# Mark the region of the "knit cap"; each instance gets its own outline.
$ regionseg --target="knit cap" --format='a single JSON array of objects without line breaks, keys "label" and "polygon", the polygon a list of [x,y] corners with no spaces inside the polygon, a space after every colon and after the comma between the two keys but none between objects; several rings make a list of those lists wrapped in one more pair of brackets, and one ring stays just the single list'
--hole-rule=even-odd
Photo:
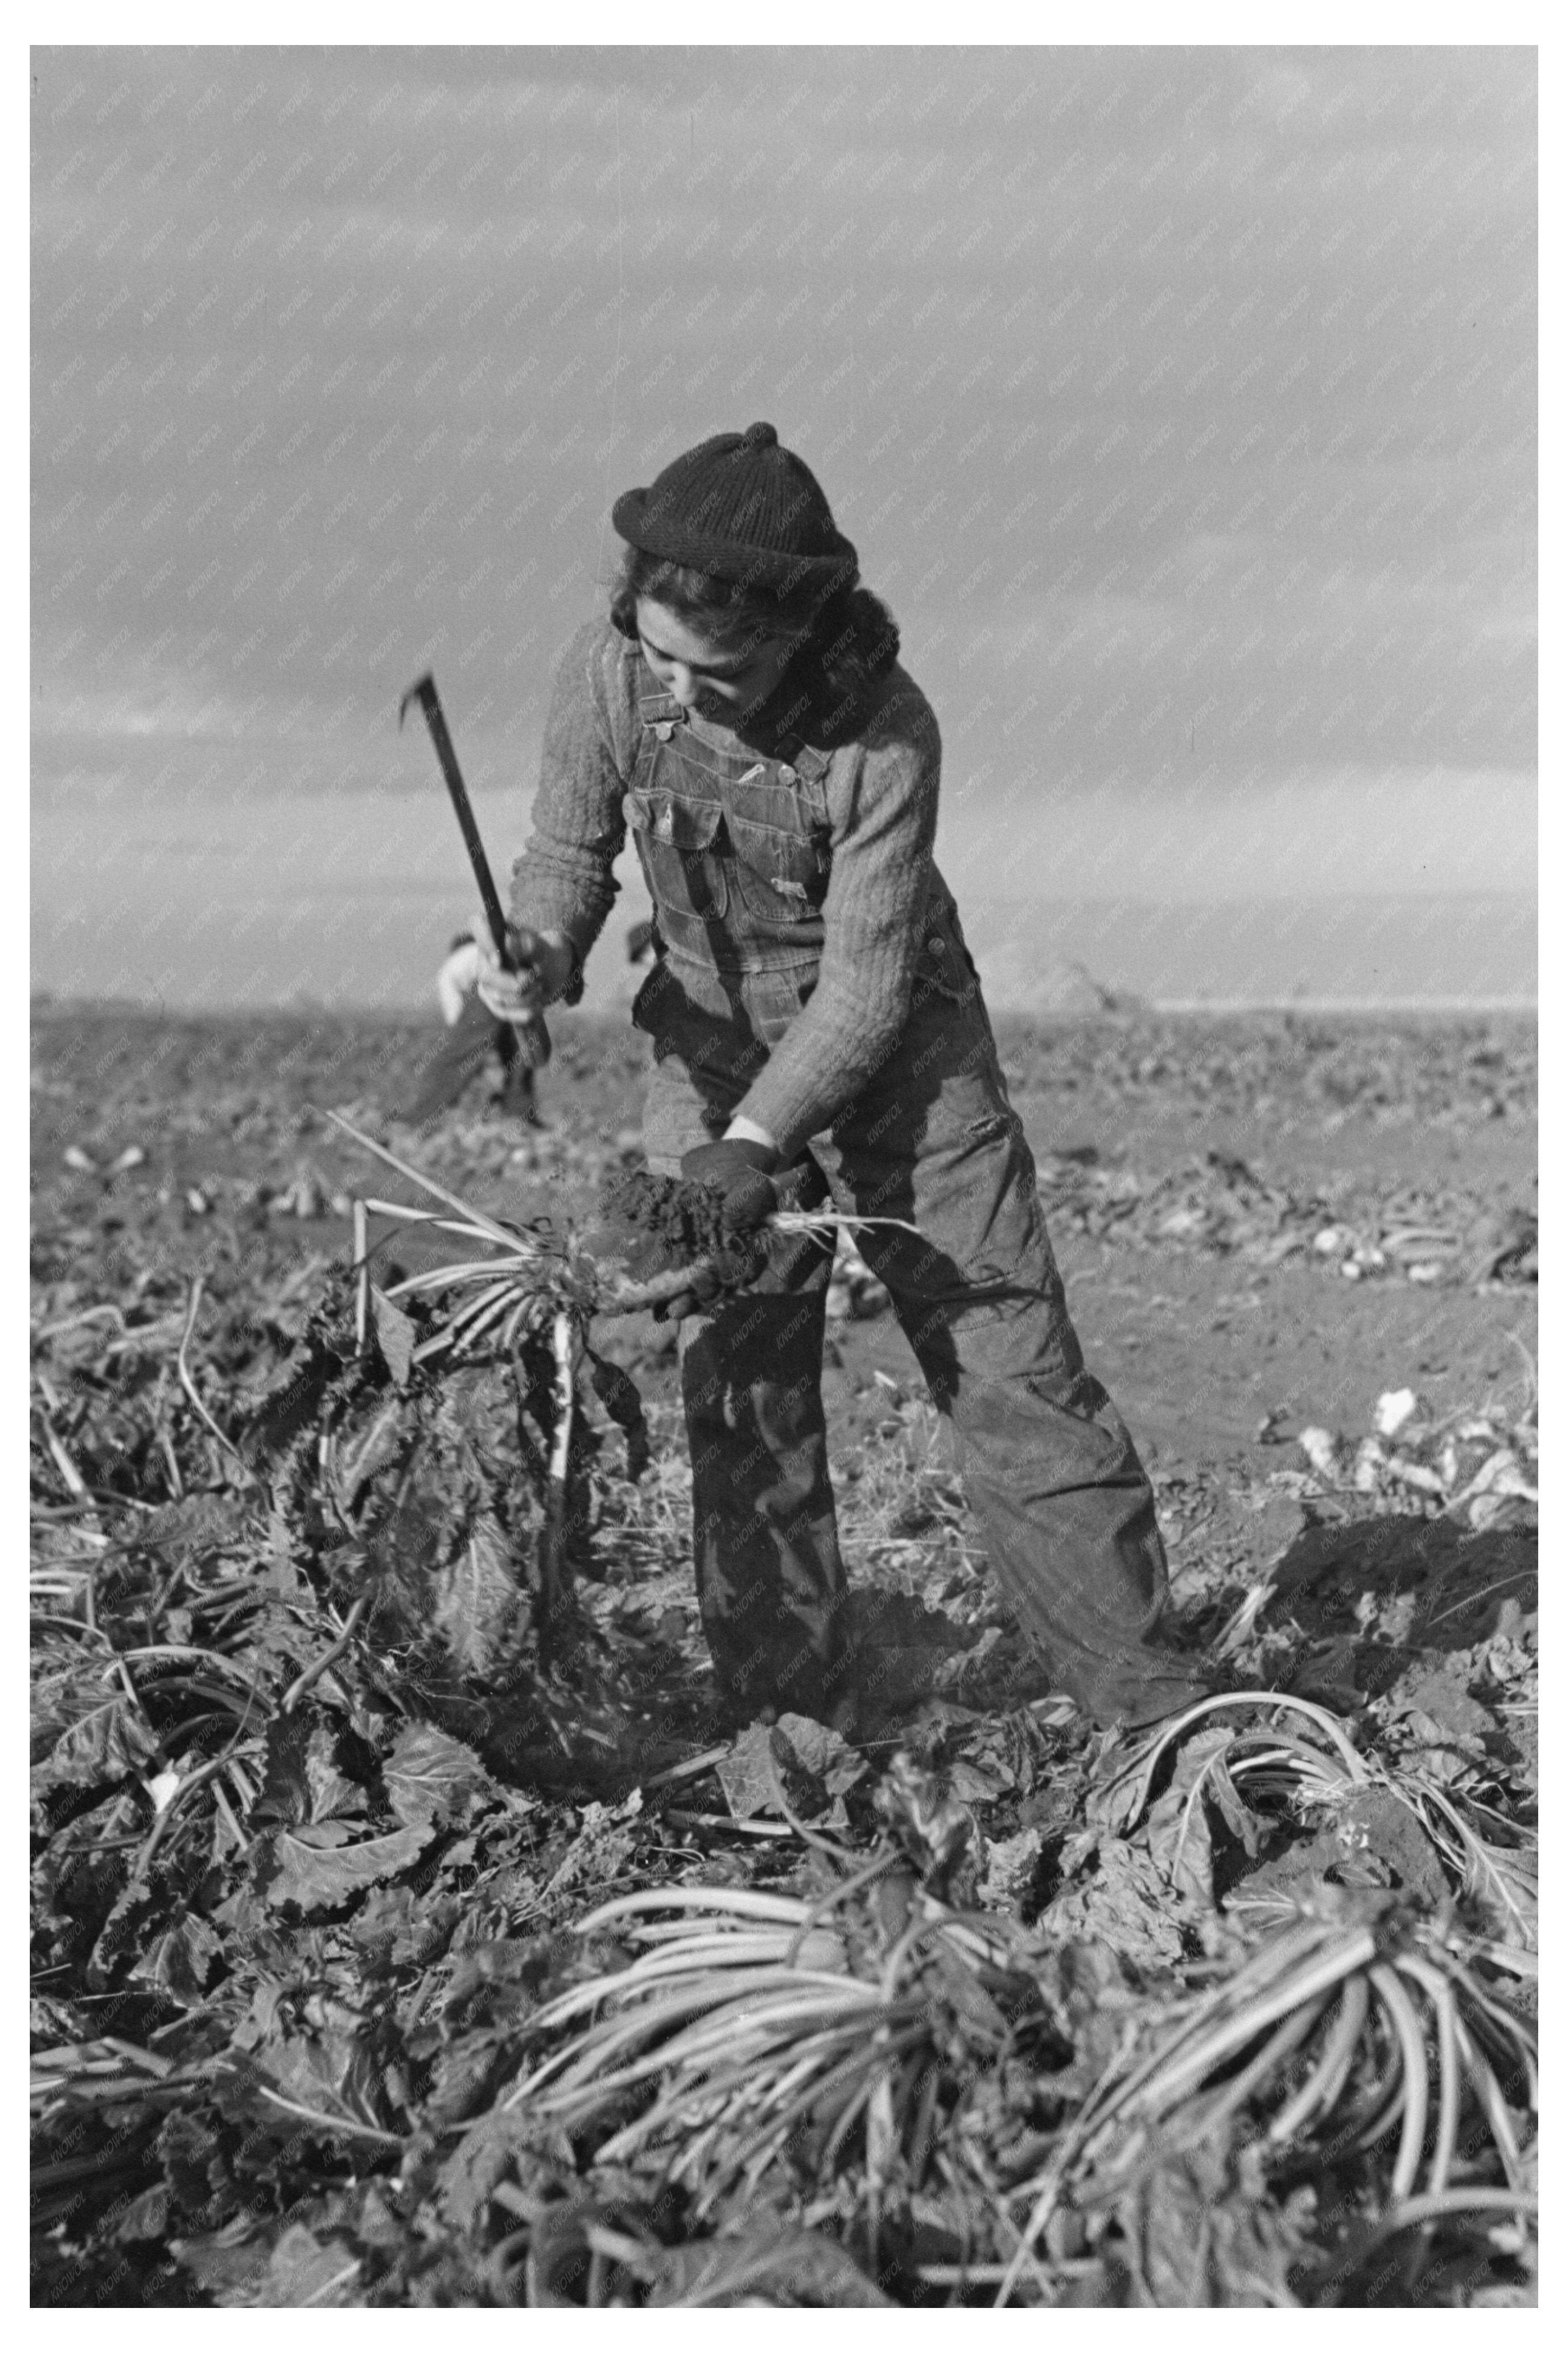
[{"label": "knit cap", "polygon": [[812,590],[826,596],[853,584],[858,575],[858,551],[837,531],[823,491],[802,459],[780,446],[774,427],[760,421],[742,434],[721,433],[673,459],[648,488],[629,491],[616,501],[611,514],[616,533],[635,547],[718,577],[780,591]]}]

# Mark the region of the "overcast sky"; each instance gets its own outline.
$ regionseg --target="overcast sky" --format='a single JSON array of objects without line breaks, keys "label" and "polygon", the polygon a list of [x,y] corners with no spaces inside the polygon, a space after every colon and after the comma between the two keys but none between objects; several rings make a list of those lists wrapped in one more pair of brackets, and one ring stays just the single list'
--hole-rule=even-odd
[{"label": "overcast sky", "polygon": [[[1057,902],[1529,892],[1534,878],[1536,90],[1530,50],[495,49],[488,51],[34,50],[32,345],[35,973],[41,986],[171,997],[413,997],[470,892],[425,732],[395,726],[399,693],[432,662],[500,868],[521,847],[552,656],[603,598],[616,551],[608,504],[698,438],[766,417],[816,470],[937,710],[945,739],[942,863],[983,932],[1003,902],[1047,922]],[[1456,944],[1451,987],[1481,985]]]}]

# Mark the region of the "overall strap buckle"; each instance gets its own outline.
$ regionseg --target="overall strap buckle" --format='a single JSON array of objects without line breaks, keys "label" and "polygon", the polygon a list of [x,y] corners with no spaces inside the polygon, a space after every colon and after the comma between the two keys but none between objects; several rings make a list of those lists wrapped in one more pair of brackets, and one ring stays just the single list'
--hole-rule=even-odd
[{"label": "overall strap buckle", "polygon": [[662,692],[639,699],[639,709],[645,731],[651,732],[660,743],[668,743],[687,717],[684,709],[675,698]]},{"label": "overall strap buckle", "polygon": [[785,781],[796,779],[809,783],[817,782],[827,771],[831,763],[828,755],[795,739],[784,764]]}]

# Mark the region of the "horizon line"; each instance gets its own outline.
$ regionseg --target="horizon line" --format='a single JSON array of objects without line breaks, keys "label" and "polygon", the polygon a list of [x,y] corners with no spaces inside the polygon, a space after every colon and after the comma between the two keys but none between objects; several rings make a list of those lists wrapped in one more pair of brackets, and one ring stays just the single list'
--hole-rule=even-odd
[{"label": "horizon line", "polygon": [[[987,999],[988,1012],[1016,1018],[1063,1023],[1133,1019],[1142,1015],[1279,1013],[1408,1013],[1464,1014],[1491,1012],[1540,1013],[1539,996],[1502,995],[1432,997],[1339,997],[1318,996],[1241,997],[1145,997],[1127,991],[1126,1001],[1087,1012],[1068,1012]],[[261,1002],[183,1004],[148,997],[66,995],[45,989],[29,992],[29,1009],[70,1012],[129,1010],[183,1019],[264,1018],[278,1013],[316,1013],[340,1018],[408,1018],[425,1010],[420,999],[376,1002],[322,998],[304,994]],[[556,1017],[618,1022],[625,1018],[625,1008],[555,1008]]]}]

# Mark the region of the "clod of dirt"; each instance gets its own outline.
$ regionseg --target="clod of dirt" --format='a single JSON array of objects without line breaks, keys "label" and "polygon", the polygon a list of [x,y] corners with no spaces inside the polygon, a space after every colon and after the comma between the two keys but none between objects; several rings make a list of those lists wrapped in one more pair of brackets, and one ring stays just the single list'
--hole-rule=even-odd
[{"label": "clod of dirt", "polygon": [[722,1194],[718,1188],[638,1169],[609,1178],[601,1190],[600,1206],[605,1219],[644,1238],[644,1254],[667,1265],[685,1265],[724,1248],[727,1239],[722,1221]]},{"label": "clod of dirt", "polygon": [[1387,1713],[1391,1718],[1418,1713],[1444,1731],[1461,1737],[1482,1736],[1496,1731],[1496,1720],[1486,1707],[1471,1696],[1462,1682],[1451,1672],[1422,1663],[1400,1677],[1388,1693]]},{"label": "clod of dirt", "polygon": [[1442,1905],[1447,1893],[1443,1871],[1406,1806],[1386,1792],[1373,1789],[1358,1793],[1335,1825],[1237,1878],[1231,1890],[1255,1896],[1266,1891],[1305,1897],[1324,1882],[1348,1886],[1387,1886],[1406,1892],[1425,1906]]},{"label": "clod of dirt", "polygon": [[1269,1614],[1287,1612],[1309,1637],[1353,1637],[1410,1651],[1419,1647],[1465,1648],[1500,1628],[1501,1612],[1511,1600],[1516,1619],[1538,1609],[1537,1538],[1532,1528],[1467,1533],[1449,1519],[1390,1515],[1333,1526],[1311,1525],[1292,1545],[1276,1572]]},{"label": "clod of dirt", "polygon": [[978,1629],[958,1627],[943,1610],[929,1609],[912,1596],[874,1586],[851,1589],[847,1603],[847,1640],[858,1656],[859,1686],[869,1712],[892,1718],[905,1715],[942,1686],[949,1662],[968,1651],[976,1642]]}]

